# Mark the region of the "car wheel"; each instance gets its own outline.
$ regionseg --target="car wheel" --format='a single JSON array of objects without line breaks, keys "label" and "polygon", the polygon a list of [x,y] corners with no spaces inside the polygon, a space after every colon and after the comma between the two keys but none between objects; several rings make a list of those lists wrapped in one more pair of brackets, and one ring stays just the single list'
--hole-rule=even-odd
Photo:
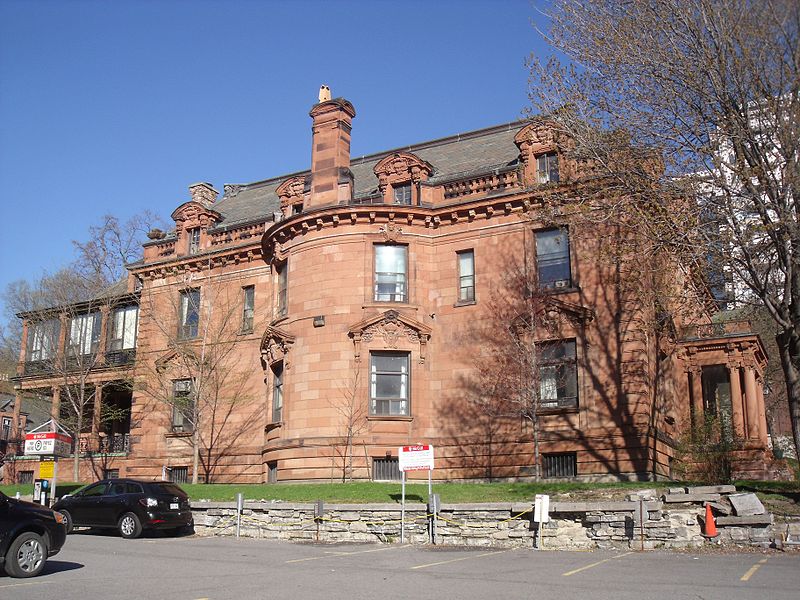
[{"label": "car wheel", "polygon": [[47,548],[43,538],[34,532],[24,532],[13,541],[5,558],[4,568],[11,577],[23,578],[36,576],[43,570],[47,556]]},{"label": "car wheel", "polygon": [[63,516],[64,520],[65,529],[67,534],[71,533],[73,529],[73,520],[70,513],[66,510],[59,510],[60,514]]},{"label": "car wheel", "polygon": [[132,512],[123,514],[118,523],[118,528],[122,537],[126,539],[133,539],[139,537],[142,531],[141,523],[138,517]]}]

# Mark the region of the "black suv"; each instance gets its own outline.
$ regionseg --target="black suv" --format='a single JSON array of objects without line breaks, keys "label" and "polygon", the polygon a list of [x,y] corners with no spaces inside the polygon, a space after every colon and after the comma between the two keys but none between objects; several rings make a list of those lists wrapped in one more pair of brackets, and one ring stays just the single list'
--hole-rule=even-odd
[{"label": "black suv", "polygon": [[145,481],[129,479],[107,479],[86,486],[72,494],[63,497],[52,507],[63,515],[68,533],[75,526],[85,526],[99,528],[118,529],[123,538],[131,539],[139,536],[144,529],[161,529],[177,534],[190,530],[194,524],[187,494],[174,483],[159,481]]},{"label": "black suv", "polygon": [[57,554],[65,542],[66,530],[62,515],[37,504],[11,498],[0,492],[0,563],[8,575],[15,577],[30,577],[40,574],[48,557]]}]

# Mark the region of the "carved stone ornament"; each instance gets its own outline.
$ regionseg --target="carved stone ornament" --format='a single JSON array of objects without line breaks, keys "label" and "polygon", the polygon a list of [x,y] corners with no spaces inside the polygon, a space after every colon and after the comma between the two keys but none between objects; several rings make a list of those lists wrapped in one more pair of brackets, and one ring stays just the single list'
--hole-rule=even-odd
[{"label": "carved stone ornament", "polygon": [[397,349],[407,343],[419,344],[419,363],[424,364],[426,357],[426,346],[431,334],[431,328],[416,320],[405,316],[394,310],[389,310],[377,316],[364,320],[350,328],[349,334],[354,341],[356,362],[360,362],[361,348],[362,342],[369,344],[374,342],[382,348],[391,349]]},{"label": "carved stone ornament", "polygon": [[557,144],[556,137],[552,126],[542,122],[531,123],[522,128],[514,137],[514,142],[519,148],[524,162],[530,155],[557,149]]},{"label": "carved stone ornament", "polygon": [[286,358],[292,345],[297,338],[275,327],[269,326],[262,337],[260,348],[262,357],[266,365],[272,365],[280,361],[284,361],[284,366],[288,367]]},{"label": "carved stone ornament", "polygon": [[241,190],[242,186],[239,184],[225,184],[223,190],[224,188],[224,194],[226,197],[233,198],[237,196]]},{"label": "carved stone ornament", "polygon": [[301,176],[296,176],[283,181],[276,189],[276,194],[280,199],[282,209],[304,198],[305,178]]},{"label": "carved stone ornament", "polygon": [[206,229],[210,228],[222,220],[222,215],[215,211],[196,201],[191,201],[183,204],[174,211],[171,216],[175,223],[178,230],[200,227]]},{"label": "carved stone ornament", "polygon": [[391,222],[386,224],[379,227],[378,232],[384,237],[385,241],[389,242],[393,242],[397,241],[398,237],[403,234],[403,229],[399,226]]},{"label": "carved stone ornament", "polygon": [[388,185],[411,181],[415,183],[426,180],[433,173],[433,166],[411,153],[402,152],[393,154],[384,158],[375,165],[374,172],[379,181],[379,185],[382,190]]}]

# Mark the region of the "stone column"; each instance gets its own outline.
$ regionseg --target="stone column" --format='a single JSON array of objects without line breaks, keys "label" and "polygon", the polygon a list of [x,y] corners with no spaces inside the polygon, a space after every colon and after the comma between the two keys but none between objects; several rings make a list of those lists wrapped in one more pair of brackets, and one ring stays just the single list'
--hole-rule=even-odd
[{"label": "stone column", "polygon": [[97,351],[97,358],[96,360],[98,365],[104,365],[106,362],[106,356],[108,341],[108,334],[110,326],[111,311],[109,305],[104,305],[100,307],[101,317],[101,331]]},{"label": "stone column", "polygon": [[748,439],[760,439],[760,422],[756,389],[756,384],[755,373],[752,366],[746,366],[744,370],[745,374],[745,398],[747,417],[747,421]]},{"label": "stone column", "polygon": [[765,447],[768,445],[768,434],[769,433],[767,424],[765,403],[763,389],[763,381],[757,378],[756,385],[756,395],[758,403],[759,422],[761,435],[760,438]]},{"label": "stone column", "polygon": [[60,401],[61,389],[57,385],[52,388],[52,398],[51,413],[51,417],[57,421],[58,421],[60,414]]},{"label": "stone column", "polygon": [[24,368],[27,357],[29,326],[29,321],[24,319],[21,341],[19,360],[16,371],[18,376],[24,375]]},{"label": "stone column", "polygon": [[97,383],[95,387],[93,408],[92,429],[92,438],[94,439],[98,436],[101,422],[102,396],[103,384]]},{"label": "stone column", "polygon": [[704,406],[702,390],[702,369],[698,367],[694,367],[689,372],[691,391],[692,389],[693,414],[693,425],[696,427],[700,427],[704,421]]},{"label": "stone column", "polygon": [[12,439],[20,439],[24,433],[24,426],[21,426],[20,421],[20,416],[22,400],[22,392],[18,390],[15,393],[15,399],[13,411],[13,417],[11,433]]},{"label": "stone column", "polygon": [[732,415],[734,434],[738,439],[745,439],[746,435],[742,393],[740,379],[740,366],[733,364],[728,365],[731,395]]}]

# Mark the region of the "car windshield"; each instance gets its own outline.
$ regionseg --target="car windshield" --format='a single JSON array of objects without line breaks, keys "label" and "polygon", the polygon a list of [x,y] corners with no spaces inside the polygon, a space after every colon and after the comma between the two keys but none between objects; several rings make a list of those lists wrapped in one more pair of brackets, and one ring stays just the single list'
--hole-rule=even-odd
[{"label": "car windshield", "polygon": [[182,489],[176,485],[171,483],[155,483],[151,484],[153,492],[157,494],[164,494],[176,496],[182,496],[186,495]]}]

